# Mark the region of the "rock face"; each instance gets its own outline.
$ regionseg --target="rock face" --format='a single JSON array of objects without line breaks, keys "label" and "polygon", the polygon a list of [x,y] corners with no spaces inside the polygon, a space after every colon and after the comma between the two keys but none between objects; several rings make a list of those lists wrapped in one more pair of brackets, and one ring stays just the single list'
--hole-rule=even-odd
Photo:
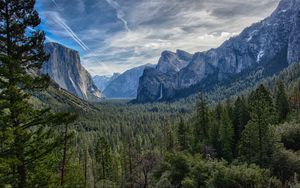
[{"label": "rock face", "polygon": [[161,56],[160,58],[157,66],[156,69],[163,73],[174,72],[179,72],[182,68],[186,67],[191,60],[192,59],[192,55],[184,51],[178,50],[174,53],[169,51],[164,51]]},{"label": "rock face", "polygon": [[108,98],[135,98],[137,94],[137,90],[140,76],[142,75],[145,68],[148,67],[153,67],[153,65],[149,64],[141,66],[129,70],[118,76],[110,82],[104,90],[104,95]]},{"label": "rock face", "polygon": [[113,76],[101,76],[97,75],[93,77],[93,80],[98,89],[102,90],[100,91],[104,91],[104,89],[114,80],[121,74],[119,73],[114,73]]},{"label": "rock face", "polygon": [[98,101],[103,98],[103,95],[94,84],[92,79],[90,75],[84,67],[80,63],[80,57],[78,52],[57,43],[46,43],[45,46],[45,50],[50,56],[49,60],[43,64],[41,71],[44,74],[48,74],[51,78],[54,81],[62,88],[77,96],[82,99],[90,101]]},{"label": "rock face", "polygon": [[[276,10],[268,18],[245,29],[241,34],[226,41],[218,48],[196,53],[190,58],[189,54],[184,61],[180,61],[174,54],[167,56],[163,53],[159,63],[163,64],[164,69],[159,66],[155,68],[145,70],[143,75],[140,79],[137,98],[137,102],[149,102],[163,100],[171,100],[177,98],[184,97],[199,91],[200,90],[206,90],[218,84],[228,82],[238,76],[249,73],[259,67],[264,69],[264,75],[271,75],[281,70],[291,64],[300,60],[300,0],[282,0]],[[175,66],[179,64],[183,66]]]}]

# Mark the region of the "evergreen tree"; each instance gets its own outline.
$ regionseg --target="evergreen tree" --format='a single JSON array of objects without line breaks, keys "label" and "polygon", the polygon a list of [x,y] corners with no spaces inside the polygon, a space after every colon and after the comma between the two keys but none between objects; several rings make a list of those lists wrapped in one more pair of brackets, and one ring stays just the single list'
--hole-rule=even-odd
[{"label": "evergreen tree", "polygon": [[182,118],[178,126],[177,135],[179,148],[180,150],[184,150],[188,149],[188,131],[187,127],[184,122]]},{"label": "evergreen tree", "polygon": [[288,98],[286,94],[284,85],[282,81],[279,81],[277,84],[277,90],[275,98],[275,102],[277,113],[278,121],[280,122],[284,122],[282,121],[286,120],[287,116],[289,112],[290,111]]},{"label": "evergreen tree", "polygon": [[238,151],[238,144],[241,137],[242,132],[250,119],[250,117],[247,106],[246,102],[243,96],[239,97],[238,97],[234,104],[233,111],[232,121],[234,130],[234,138],[233,143],[234,153],[234,157],[237,157]]},{"label": "evergreen tree", "polygon": [[42,64],[48,57],[44,51],[43,45],[45,38],[44,33],[35,29],[40,23],[40,19],[37,12],[34,8],[35,0],[1,0],[0,3],[0,98],[0,111],[1,133],[3,130],[3,137],[1,137],[2,146],[0,149],[0,166],[6,166],[5,171],[0,170],[0,176],[4,177],[4,183],[12,186],[21,188],[26,187],[31,187],[29,180],[30,172],[35,171],[37,162],[40,162],[62,141],[55,138],[51,126],[63,123],[63,118],[69,114],[52,114],[49,109],[36,109],[30,102],[32,92],[45,89],[48,85],[49,79],[48,77],[37,76],[34,72],[41,68]]},{"label": "evergreen tree", "polygon": [[197,98],[196,109],[196,114],[194,128],[194,136],[196,148],[200,141],[204,142],[208,141],[209,124],[208,109],[207,104],[205,100],[204,95],[201,93],[200,93]]},{"label": "evergreen tree", "polygon": [[273,106],[272,99],[269,93],[262,84],[254,91],[256,92],[251,93],[249,100],[250,102],[250,113],[251,119],[243,132],[240,145],[240,152],[241,158],[250,163],[255,163],[263,167],[265,167],[269,164],[272,153],[274,148],[273,141],[273,134],[270,126],[275,123],[275,114]]},{"label": "evergreen tree", "polygon": [[229,114],[227,110],[225,110],[222,114],[221,126],[219,132],[219,142],[221,146],[221,153],[223,158],[228,161],[231,162],[233,158],[233,135],[234,137],[233,129],[231,121],[229,117]]},{"label": "evergreen tree", "polygon": [[97,162],[99,167],[98,172],[98,179],[100,180],[107,179],[105,180],[109,180],[111,179],[112,167],[112,161],[111,150],[108,144],[108,143],[104,137],[100,137],[96,145],[95,152],[96,162]]},{"label": "evergreen tree", "polygon": [[210,144],[214,149],[219,156],[221,153],[220,149],[219,136],[219,130],[221,126],[221,119],[223,108],[221,104],[222,103],[219,103],[213,112],[214,113],[210,115],[210,119],[209,136],[209,140]]}]

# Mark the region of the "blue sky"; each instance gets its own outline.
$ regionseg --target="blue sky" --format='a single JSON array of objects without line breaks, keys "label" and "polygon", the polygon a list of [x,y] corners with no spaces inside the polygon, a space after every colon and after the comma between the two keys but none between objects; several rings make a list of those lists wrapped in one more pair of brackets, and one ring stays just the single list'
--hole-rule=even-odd
[{"label": "blue sky", "polygon": [[37,8],[42,19],[41,29],[45,31],[47,35],[47,40],[57,42],[79,51],[81,55],[82,63],[89,72],[93,75],[109,75],[115,72],[123,72],[128,69],[137,66],[149,63],[156,64],[162,51],[167,50],[175,51],[177,49],[185,50],[191,53],[207,50],[216,47],[229,38],[239,33],[246,27],[268,16],[276,7],[280,0],[249,0],[245,1],[237,0],[37,0]]}]

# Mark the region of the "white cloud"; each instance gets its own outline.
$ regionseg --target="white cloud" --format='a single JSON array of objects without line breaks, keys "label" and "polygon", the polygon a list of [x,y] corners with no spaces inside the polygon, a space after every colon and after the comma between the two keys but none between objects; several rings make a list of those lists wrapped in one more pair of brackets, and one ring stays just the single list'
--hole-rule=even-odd
[{"label": "white cloud", "polygon": [[128,26],[128,22],[125,19],[125,17],[124,19],[125,15],[117,1],[111,0],[106,0],[106,2],[116,10],[117,14],[117,18],[121,21],[123,22],[124,26],[127,31],[131,31],[130,30]]},{"label": "white cloud", "polygon": [[[77,0],[76,7],[83,7],[84,13],[78,10],[78,18],[74,18],[74,10],[70,8],[68,0],[60,0],[59,4],[62,9],[58,9],[56,1],[52,0],[56,5],[56,10],[48,11],[50,16],[49,27],[55,35],[65,38],[70,38],[85,50],[91,48],[82,55],[82,61],[84,66],[93,74],[102,74],[106,75],[115,72],[123,72],[129,68],[148,63],[156,64],[162,51],[167,50],[175,51],[177,48],[192,53],[206,50],[217,47],[231,37],[238,34],[246,27],[268,16],[275,8],[279,0],[251,0],[247,1],[233,0],[169,0],[167,1],[157,0],[89,0],[89,1]],[[103,2],[106,2],[111,6],[109,7]],[[122,22],[115,22],[116,18]],[[62,19],[62,14],[66,20]]]}]

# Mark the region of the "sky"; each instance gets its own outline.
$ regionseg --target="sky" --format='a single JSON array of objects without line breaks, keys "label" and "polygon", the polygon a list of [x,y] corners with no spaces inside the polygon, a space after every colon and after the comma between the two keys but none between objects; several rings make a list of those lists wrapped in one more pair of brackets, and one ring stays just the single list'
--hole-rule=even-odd
[{"label": "sky", "polygon": [[121,73],[131,68],[149,63],[154,64],[158,62],[161,53],[165,50],[175,51],[177,48],[192,53],[206,50],[217,47],[226,40],[238,34],[246,27],[269,16],[278,4],[279,0],[249,0],[245,1],[239,0],[37,0],[36,7],[40,15],[42,22],[38,29],[45,30],[48,42],[57,42],[80,52],[82,65],[93,75],[110,75],[116,72]]}]

